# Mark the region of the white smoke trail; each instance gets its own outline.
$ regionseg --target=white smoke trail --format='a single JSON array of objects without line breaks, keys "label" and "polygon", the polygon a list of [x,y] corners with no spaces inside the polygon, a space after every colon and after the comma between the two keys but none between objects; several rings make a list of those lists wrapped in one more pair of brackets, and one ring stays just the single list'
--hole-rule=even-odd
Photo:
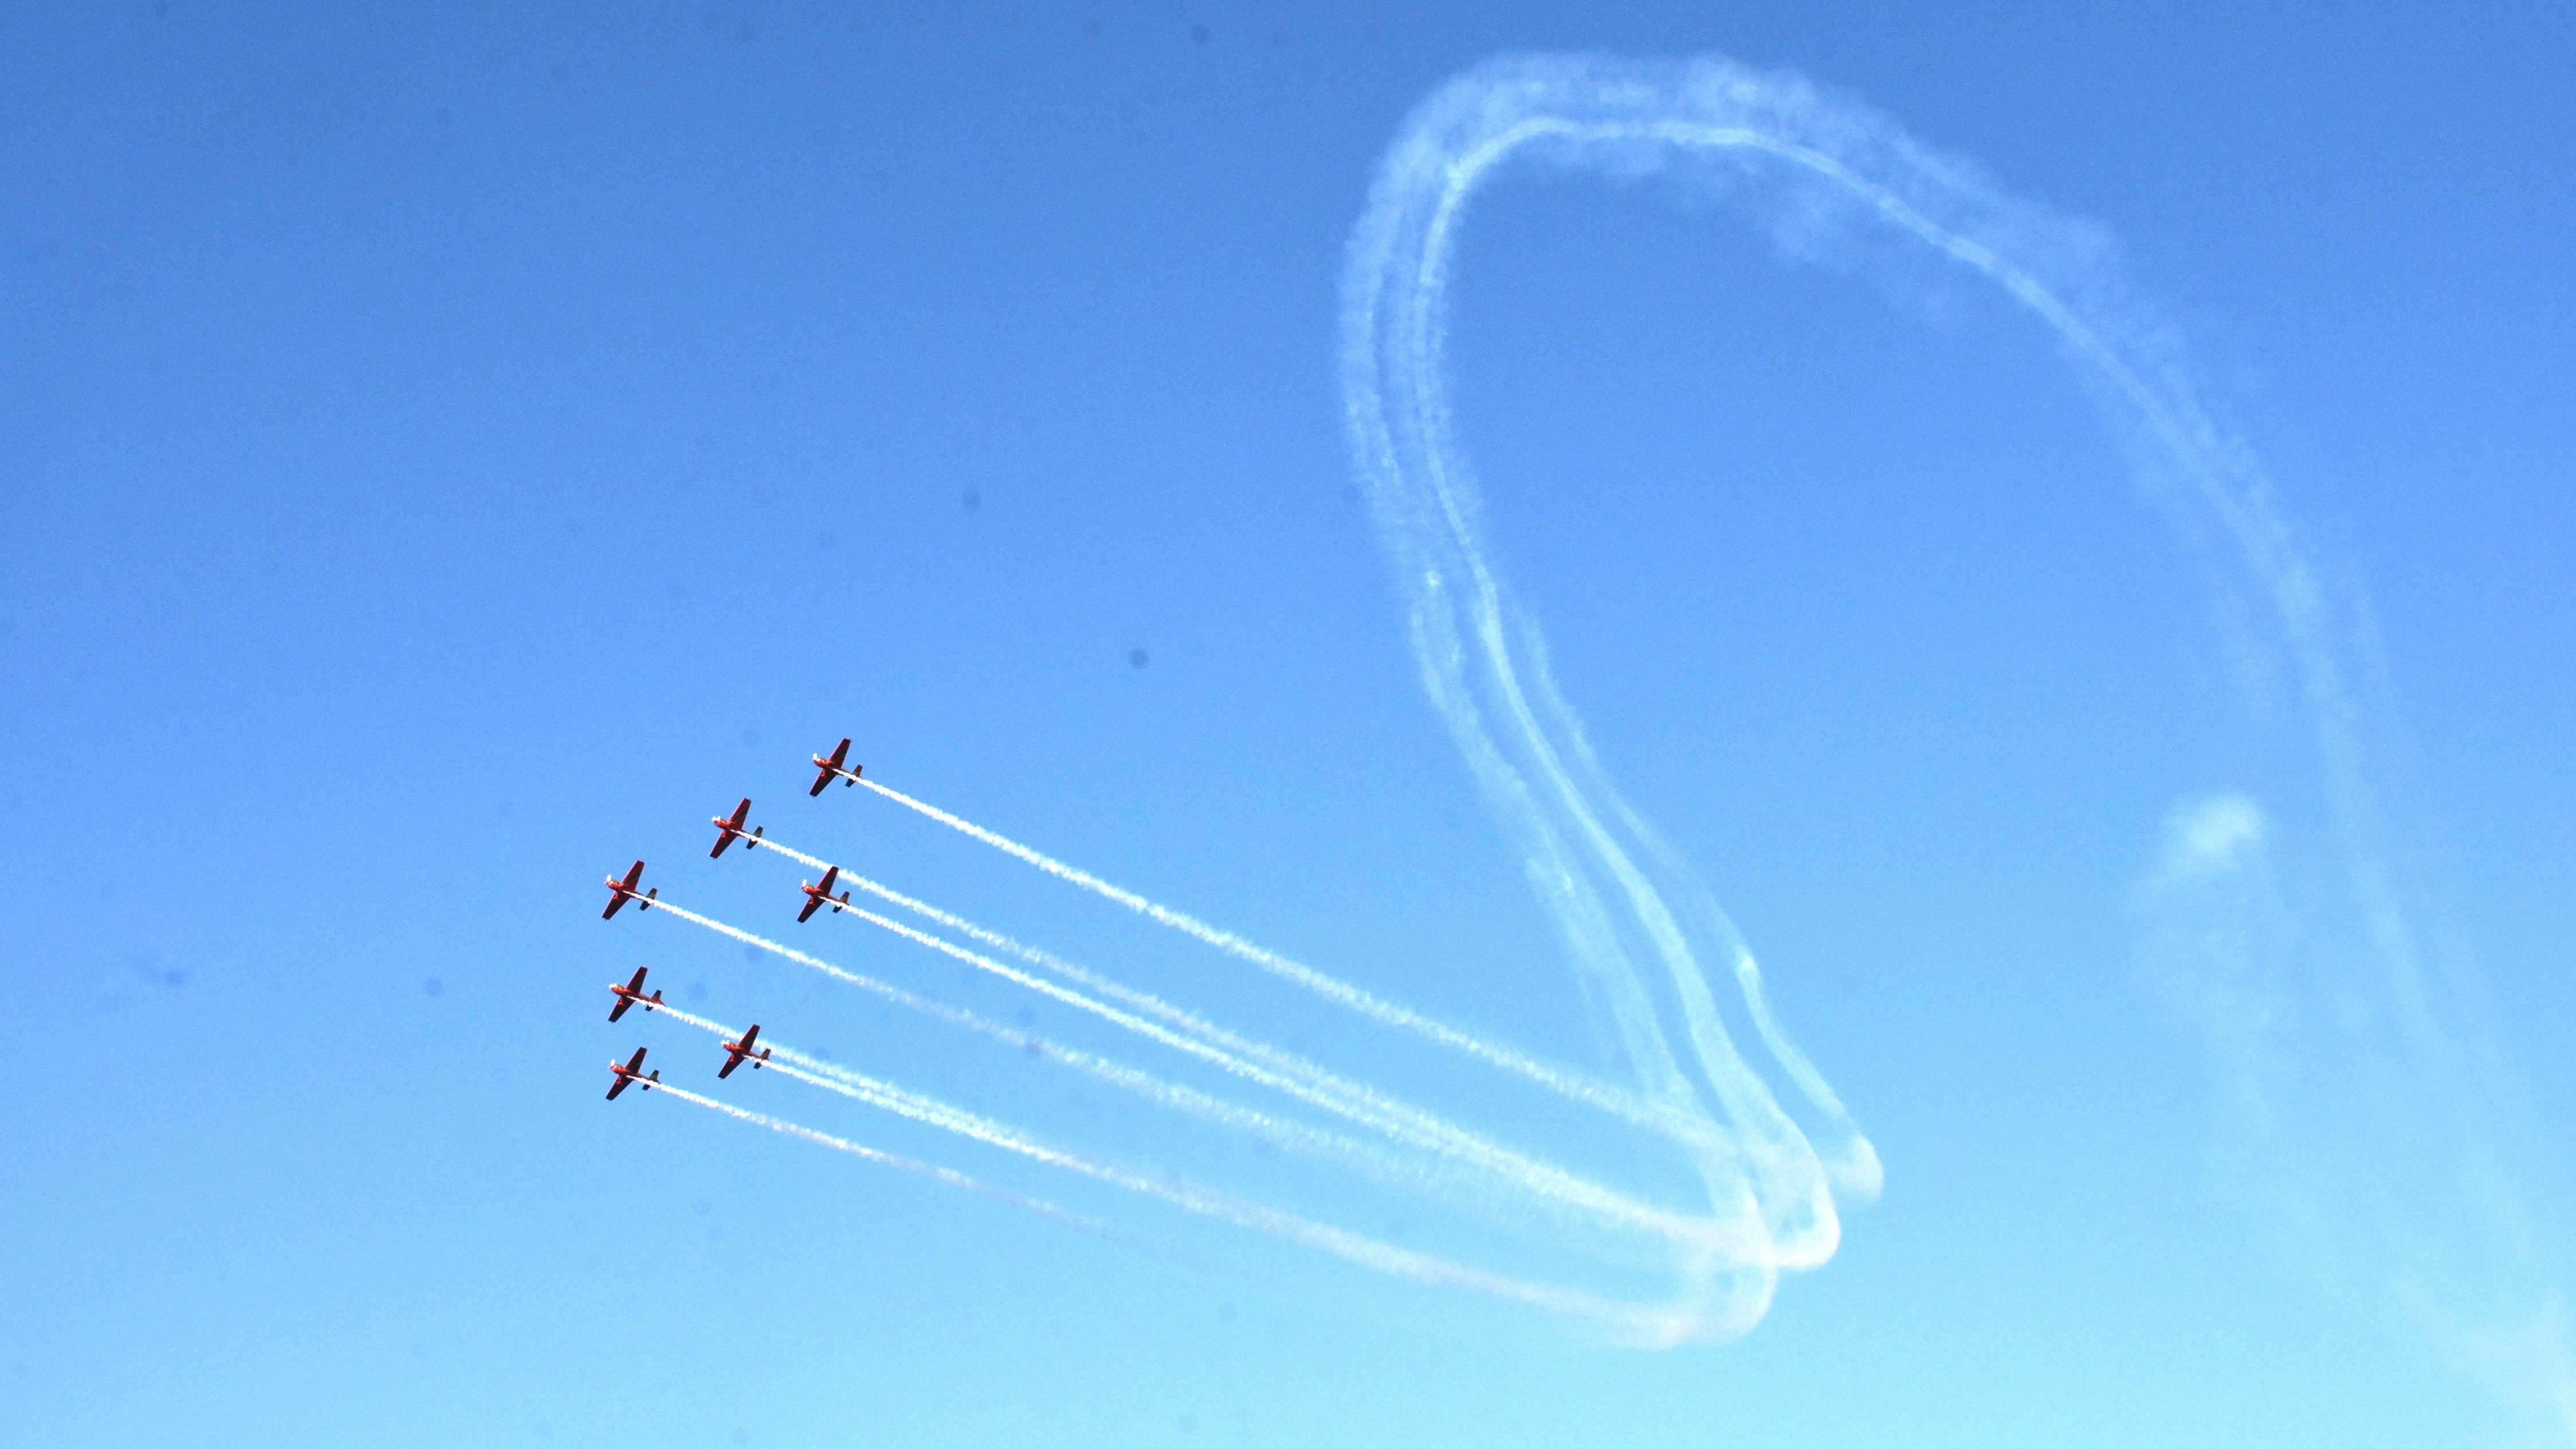
[{"label": "white smoke trail", "polygon": [[[1664,1314],[1479,1270],[1173,1179],[1116,1168],[1043,1143],[986,1118],[837,1065],[821,1062],[773,1044],[769,1069],[912,1120],[1246,1229],[1265,1233],[1428,1286],[1462,1288],[1509,1301],[1592,1320],[1640,1342],[1667,1343],[1680,1327]],[[648,1087],[756,1125],[988,1196],[1104,1237],[1119,1237],[1099,1222],[980,1182],[964,1174],[868,1147],[791,1122],[694,1093],[666,1082],[653,1082]],[[739,1041],[737,1029],[667,1006],[670,1018]]]},{"label": "white smoke trail", "polygon": [[[1374,1100],[1381,1110],[1410,1114],[1415,1111],[1294,1054],[1237,1035],[1188,1010],[1104,976],[1081,965],[971,921],[820,858],[780,846],[782,854],[819,870],[840,869],[840,881],[1071,982],[1078,986],[1234,1054],[1351,1100]],[[1585,1098],[1590,1104],[1632,1123],[1706,1151],[1727,1151],[1731,1146],[1704,1117],[1686,1116],[1603,1085],[1590,1084],[1601,1095]],[[861,912],[861,919],[881,923],[883,919]]]},{"label": "white smoke trail", "polygon": [[[2100,248],[2074,226],[1999,194],[1855,103],[1821,94],[1794,75],[1758,73],[1726,61],[1644,62],[1593,56],[1527,56],[1492,62],[1453,79],[1417,108],[1385,155],[1348,253],[1342,311],[1344,397],[1356,462],[1406,601],[1425,685],[1498,812],[1520,836],[1532,877],[1568,939],[1577,972],[1609,1010],[1649,1091],[1678,1101],[1698,1095],[1623,937],[1640,937],[1679,1010],[1690,1061],[1757,1168],[1750,1184],[1712,1173],[1712,1192],[1756,1191],[1773,1221],[1830,1223],[1833,1186],[1875,1188],[1875,1150],[1769,1011],[1751,955],[1705,888],[1616,793],[1548,677],[1543,643],[1486,559],[1479,490],[1453,435],[1444,352],[1451,258],[1472,197],[1504,163],[1525,155],[1634,177],[1693,159],[1728,164],[1728,178],[1794,189],[1758,197],[1799,218],[1835,203],[1992,283],[2046,328],[2137,422],[2182,482],[2182,501],[2216,522],[2265,593],[2306,702],[2340,840],[2342,887],[2362,926],[2391,1040],[2378,1048],[2404,1096],[2434,1100],[2425,1136],[2514,1288],[2544,1299],[2528,1318],[2548,1322],[2562,1300],[2534,1284],[2546,1270],[2518,1233],[2519,1200],[2479,1132],[2482,1083],[2460,1037],[2479,1031],[2469,985],[2437,979],[2406,920],[2366,766],[2356,703],[2334,644],[2339,617],[2249,453],[2211,418],[2173,348],[2103,266]],[[1813,1144],[1729,1040],[1693,937],[1733,965],[1745,1009],[1823,1143]],[[2561,1335],[2526,1334],[2550,1384],[2574,1382]],[[2576,1441],[2576,1411],[2554,1415]]]},{"label": "white smoke trail", "polygon": [[[803,1070],[779,1051],[768,1066],[782,1074],[867,1103],[879,1109],[1207,1217],[1338,1257],[1358,1266],[1431,1287],[1459,1289],[1596,1323],[1623,1338],[1648,1345],[1670,1342],[1680,1327],[1664,1314],[1474,1268],[1181,1181],[1109,1166],[1045,1144],[974,1114],[838,1067],[829,1075]],[[860,1144],[804,1125],[704,1096],[666,1082],[655,1082],[648,1091],[661,1092],[729,1117],[1001,1202],[1107,1241],[1127,1243],[1133,1240],[1095,1219],[988,1184],[963,1173]],[[730,1029],[677,1011],[673,1018],[730,1033]]]},{"label": "white smoke trail", "polygon": [[1203,1216],[1333,1255],[1362,1267],[1428,1286],[1462,1289],[1595,1322],[1637,1342],[1669,1342],[1677,1328],[1669,1314],[1617,1304],[1588,1294],[1528,1282],[1394,1245],[1166,1176],[1155,1176],[1106,1164],[1040,1142],[1006,1125],[843,1068],[828,1077],[773,1060],[772,1066],[786,1075],[866,1103],[899,1116]]},{"label": "white smoke trail", "polygon": [[872,780],[858,782],[882,796],[1078,886],[1386,1026],[1411,1033],[1510,1072],[1559,1095],[1656,1130],[1684,1136],[1705,1136],[1704,1123],[1663,1103],[1643,1101],[1615,1087],[1580,1076],[1394,1003],[1178,910],[1166,907],[996,832]]},{"label": "white smoke trail", "polygon": [[949,1186],[1002,1202],[1067,1227],[1114,1242],[1124,1242],[1128,1239],[1098,1220],[1064,1210],[1046,1202],[998,1188],[954,1170],[876,1149],[780,1118],[752,1111],[663,1082],[649,1084],[651,1093],[663,1093],[739,1120]]},{"label": "white smoke trail", "polygon": [[1169,1030],[1158,1023],[1010,967],[981,954],[853,905],[845,909],[850,915],[1187,1054],[1413,1146],[1437,1152],[1490,1173],[1522,1191],[1595,1212],[1605,1225],[1645,1229],[1689,1247],[1693,1257],[1747,1251],[1749,1225],[1714,1217],[1693,1217],[1668,1212],[1609,1190],[1553,1164],[1504,1147],[1434,1115],[1305,1062],[1300,1075],[1278,1071],[1208,1041]]},{"label": "white smoke trail", "polygon": [[[1476,489],[1450,437],[1441,353],[1447,262],[1464,203],[1485,173],[1519,146],[1591,127],[1628,138],[1636,126],[1658,137],[1690,102],[1688,91],[1625,73],[1605,84],[1546,64],[1480,70],[1445,87],[1410,118],[1373,185],[1370,207],[1353,235],[1343,299],[1344,390],[1357,463],[1411,605],[1414,641],[1430,694],[1499,814],[1518,834],[1542,901],[1557,917],[1576,968],[1617,1027],[1630,1062],[1651,1095],[1676,1105],[1696,1104],[1698,1088],[1680,1066],[1647,986],[1622,942],[1626,930],[1641,932],[1679,1005],[1699,1076],[1714,1095],[1720,1119],[1741,1136],[1742,1153],[1735,1161],[1705,1154],[1698,1163],[1714,1202],[1752,1201],[1798,1255],[1775,1253],[1713,1268],[1682,1291],[1721,1318],[1744,1321],[1768,1301],[1779,1267],[1829,1256],[1840,1234],[1832,1190],[1875,1192],[1882,1176],[1874,1151],[1762,1003],[1758,974],[1712,900],[1708,909],[1738,970],[1738,983],[1774,1053],[1833,1138],[1821,1154],[1734,1048],[1676,912],[1613,831],[1641,825],[1593,764],[1576,722],[1549,689],[1531,690],[1524,678],[1545,679],[1534,627],[1514,625],[1474,524]],[[1747,122],[1703,127],[1714,145],[1759,143],[1764,138]],[[1718,1267],[1737,1271],[1733,1292],[1722,1291]]]},{"label": "white smoke trail", "polygon": [[[924,1001],[917,1004],[942,1020],[1040,1058],[1053,1061],[1161,1106],[1400,1189],[1438,1192],[1465,1207],[1503,1218],[1513,1215],[1490,1200],[1491,1193],[1470,1195],[1433,1178],[1422,1159],[1398,1157],[1355,1139],[1245,1107],[1029,1033],[997,1024],[967,1011]],[[762,1042],[773,1050],[773,1062],[790,1064],[807,1073],[863,1084],[871,1080],[849,1069],[795,1049],[771,1037]],[[740,1040],[737,1029],[667,1005],[660,1010],[671,1019],[728,1040]]]},{"label": "white smoke trail", "polygon": [[[1742,1224],[1672,1213],[1612,1191],[1554,1165],[1518,1153],[1370,1089],[1315,1070],[1320,1082],[1283,1074],[1071,990],[1048,982],[861,908],[850,907],[852,915],[1220,1068],[1375,1130],[1407,1145],[1439,1153],[1536,1199],[1585,1213],[1592,1227],[1616,1231],[1642,1231],[1671,1241],[1692,1262],[1741,1250]],[[656,905],[683,919],[802,964],[886,999],[975,1030],[1002,1031],[972,1016],[664,900]],[[1269,1118],[1285,1141],[1290,1130],[1282,1119]],[[1067,1053],[1068,1065],[1083,1054]]]},{"label": "white smoke trail", "polygon": [[697,913],[667,901],[656,900],[656,907],[676,917],[715,931],[743,943],[775,954],[887,999],[920,1009],[931,1009],[936,1005],[892,985],[848,970],[770,939]]},{"label": "white smoke trail", "polygon": [[781,855],[818,871],[829,871],[833,864],[773,840],[769,840],[764,837],[763,844],[777,853]]},{"label": "white smoke trail", "polygon": [[[841,879],[851,886],[1049,972],[1103,998],[1194,1037],[1223,1052],[1254,1061],[1315,1088],[1358,1101],[1372,1097],[1371,1090],[1343,1080],[1320,1065],[1242,1037],[1186,1009],[1103,976],[1083,966],[984,927],[835,864],[781,846],[781,853],[817,869],[841,869]],[[950,944],[858,908],[849,908],[856,917],[982,967],[992,964],[978,954],[960,953]],[[1414,1110],[1390,1101],[1379,1104],[1382,1111],[1404,1113]]]}]

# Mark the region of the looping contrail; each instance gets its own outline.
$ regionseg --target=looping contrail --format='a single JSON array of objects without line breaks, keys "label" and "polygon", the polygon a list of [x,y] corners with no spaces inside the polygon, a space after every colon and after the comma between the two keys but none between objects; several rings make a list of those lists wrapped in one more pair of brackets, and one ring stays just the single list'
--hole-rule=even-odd
[{"label": "looping contrail", "polygon": [[[1751,954],[1708,892],[1611,787],[1571,709],[1555,694],[1536,626],[1512,607],[1484,552],[1478,491],[1449,424],[1444,346],[1449,264],[1468,201],[1486,177],[1516,152],[1547,142],[1585,162],[1584,142],[1643,151],[1693,144],[1815,151],[1779,128],[1790,83],[1724,66],[1665,66],[1544,58],[1490,65],[1453,80],[1417,109],[1384,159],[1350,249],[1343,290],[1343,391],[1355,459],[1410,610],[1423,682],[1495,809],[1518,837],[1544,905],[1556,916],[1573,967],[1606,1010],[1650,1097],[1711,1112],[1743,1146],[1736,1161],[1704,1156],[1699,1164],[1714,1200],[1749,1194],[1788,1240],[1811,1243],[1810,1262],[1829,1256],[1840,1235],[1833,1190],[1874,1194],[1882,1177],[1875,1150],[1770,1013]],[[1804,1127],[1737,1051],[1700,964],[1709,951],[1733,967],[1743,1003],[1770,1055],[1803,1098]],[[1677,1011],[1687,1055],[1677,1049],[1637,955],[1643,952]],[[1718,1266],[1684,1292],[1720,1292]],[[1752,1280],[1748,1292],[1769,1294],[1759,1261]]]},{"label": "looping contrail", "polygon": [[[2354,928],[2347,991],[2371,1003],[2332,1045],[2364,1051],[2440,1124],[2426,1131],[2386,1113],[2389,1136],[2420,1135],[2432,1206],[2458,1215],[2443,1231],[2495,1263],[2503,1301],[2530,1302],[2524,1321],[2499,1330],[2557,1391],[2529,1391],[2536,1412],[2576,1441],[2576,1356],[2558,1276],[2543,1268],[2485,1112],[2492,1090],[2471,1044],[2487,1029],[2468,970],[2430,957],[2415,936],[2369,767],[2354,680],[2341,655],[2357,630],[2281,512],[2260,463],[2213,417],[2165,326],[2127,295],[2089,230],[2006,195],[1855,102],[1725,60],[1641,61],[1589,54],[1497,59],[1450,80],[1414,111],[1385,155],[1349,247],[1341,300],[1343,396],[1353,454],[1410,620],[1423,681],[1499,816],[1511,826],[1582,979],[1606,1008],[1649,1097],[1707,1101],[1758,1168],[1750,1185],[1712,1171],[1713,1194],[1750,1187],[1778,1217],[1830,1232],[1836,1192],[1874,1193],[1882,1175],[1874,1148],[1770,1010],[1752,954],[1703,883],[1620,796],[1549,675],[1545,642],[1487,557],[1481,494],[1451,418],[1446,350],[1452,259],[1474,196],[1516,158],[1631,177],[1702,162],[1759,210],[1805,225],[1836,210],[1989,282],[2052,336],[2158,458],[2169,501],[2214,523],[2261,591],[2307,713],[2337,860],[2321,877]],[[1732,966],[1744,1013],[1789,1092],[1785,1103],[1735,1049],[1701,962]],[[2363,1230],[2437,1277],[2448,1270],[2418,1221]],[[2409,1193],[2374,1152],[2360,1198]]]},{"label": "looping contrail", "polygon": [[[1073,963],[845,871],[869,895],[1040,972],[1040,976],[855,905],[857,918],[1495,1182],[1529,1198],[1675,1237],[1673,1302],[1653,1315],[1412,1255],[1249,1204],[1189,1206],[1399,1273],[1623,1322],[1648,1342],[1727,1337],[1761,1319],[1783,1270],[1821,1265],[1840,1244],[1839,1199],[1873,1196],[1884,1180],[1875,1146],[1769,1005],[1757,959],[1703,881],[1616,788],[1553,677],[1544,638],[1487,556],[1481,495],[1450,415],[1446,333],[1452,260],[1474,196],[1516,158],[1542,158],[1626,176],[1713,158],[1736,180],[1803,189],[1754,200],[1804,218],[1817,196],[1991,284],[2045,329],[2174,465],[2182,502],[2205,512],[2260,582],[2309,711],[2368,979],[2353,991],[2383,1017],[2388,1067],[2433,1104],[2441,1168],[2467,1185],[2500,1260],[2540,1279],[2502,1159],[2478,1135],[2474,1056],[2458,1037],[2465,1012],[2415,941],[2365,770],[2363,735],[2335,635],[2343,622],[2250,455],[2215,422],[2169,344],[2090,252],[2070,263],[2072,225],[2001,194],[1857,104],[1728,61],[1642,62],[1589,55],[1498,60],[1454,78],[1416,108],[1384,155],[1348,251],[1341,292],[1341,380],[1349,441],[1402,597],[1423,686],[1502,822],[1588,996],[1601,1004],[1632,1084],[1600,1082],[1402,1006],[873,780],[855,781],[890,801],[1358,1014],[1600,1110],[1685,1151],[1706,1195],[1708,1217],[1672,1213],[1626,1198]],[[1304,1142],[1321,1157],[1382,1172],[1402,1154],[1287,1122],[1049,1043],[1054,1059],[1206,1120]],[[1056,1150],[876,1080],[779,1050],[791,1074],[1027,1156]],[[2534,1287],[2536,1330],[2515,1332],[2576,1441],[2576,1355],[2555,1290]],[[670,912],[913,1008],[1008,1041],[1019,1035],[662,901]],[[1040,1158],[1150,1193],[1158,1184],[1054,1155]],[[1749,1027],[1763,1064],[1739,1052],[1730,1012]],[[828,870],[823,860],[763,840],[782,855]],[[1722,1004],[1710,971],[1732,977],[1732,999]]]}]

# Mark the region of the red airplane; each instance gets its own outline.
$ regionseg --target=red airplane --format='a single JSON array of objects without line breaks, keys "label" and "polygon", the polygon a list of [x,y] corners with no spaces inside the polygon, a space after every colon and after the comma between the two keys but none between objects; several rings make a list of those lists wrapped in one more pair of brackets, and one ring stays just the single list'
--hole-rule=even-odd
[{"label": "red airplane", "polygon": [[844,767],[851,741],[845,737],[828,758],[818,754],[810,757],[819,772],[817,779],[809,791],[809,796],[818,796],[837,775],[845,786],[858,781],[863,771],[863,766]]},{"label": "red airplane", "polygon": [[831,866],[820,884],[799,883],[808,898],[797,919],[800,923],[809,919],[820,906],[830,904],[833,911],[838,914],[849,902],[849,891],[845,890],[837,897],[831,896],[831,888],[836,883],[838,866]]},{"label": "red airplane", "polygon": [[640,1004],[649,1012],[663,1004],[662,990],[657,989],[647,996],[642,991],[648,968],[639,967],[628,982],[621,986],[614,983],[610,985],[615,1002],[608,1020],[614,1024],[631,1007]]},{"label": "red airplane", "polygon": [[743,839],[747,850],[757,848],[766,827],[755,827],[746,832],[743,828],[751,801],[745,797],[730,817],[716,816],[709,821],[720,830],[719,838],[711,851],[711,858],[720,857],[736,838]]},{"label": "red airplane", "polygon": [[649,1090],[659,1082],[659,1070],[655,1070],[647,1076],[641,1070],[647,1049],[639,1046],[626,1063],[620,1064],[612,1060],[610,1066],[615,1080],[606,1095],[606,1100],[614,1100],[631,1085],[639,1085],[645,1090]]},{"label": "red airplane", "polygon": [[640,910],[649,910],[653,902],[658,896],[658,886],[645,892],[637,889],[645,863],[638,859],[626,874],[622,881],[614,876],[605,878],[604,883],[612,892],[612,898],[603,914],[602,919],[612,918],[629,899],[638,902]]},{"label": "red airplane", "polygon": [[747,1060],[757,1069],[770,1059],[770,1048],[753,1049],[760,1027],[756,1023],[749,1027],[738,1041],[730,1041],[723,1043],[728,1055],[726,1063],[719,1071],[719,1077],[724,1078]]}]

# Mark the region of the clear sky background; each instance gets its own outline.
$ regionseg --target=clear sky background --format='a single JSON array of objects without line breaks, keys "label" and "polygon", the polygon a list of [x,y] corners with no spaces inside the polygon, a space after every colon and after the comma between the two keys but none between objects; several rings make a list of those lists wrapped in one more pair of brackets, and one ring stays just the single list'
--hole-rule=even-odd
[{"label": "clear sky background", "polygon": [[[2570,1261],[2576,557],[2576,283],[2576,34],[2563,7],[1634,5],[709,7],[590,13],[471,6],[410,17],[169,2],[0,13],[0,983],[17,1028],[0,1089],[0,1444],[2566,1445],[2576,1406],[2546,1407]],[[1144,1167],[1203,1178],[1399,1239],[1482,1240],[1151,1112],[658,914],[599,922],[599,877],[641,855],[671,898],[976,1009],[1078,1039],[1083,1025],[844,919],[795,925],[792,862],[706,854],[705,817],[748,793],[772,833],[1436,1103],[1579,1150],[1479,1075],[1285,995],[858,790],[807,801],[805,754],[848,734],[871,774],[1377,989],[1572,1063],[1606,1061],[1516,864],[1422,692],[1342,436],[1335,307],[1346,239],[1386,143],[1424,94],[1496,52],[1726,53],[1852,94],[2011,193],[2102,226],[2131,289],[2161,306],[2340,598],[2368,600],[2366,733],[2416,928],[2469,1005],[2448,1015],[2471,1094],[2371,1061],[2301,1077],[2255,1122],[2206,1039],[2207,981],[2170,959],[2139,904],[2177,806],[2240,789],[2275,803],[2294,860],[2304,763],[2224,570],[2140,494],[2099,402],[2023,315],[1939,269],[1787,254],[1758,226],[1679,190],[1534,172],[1499,181],[1469,222],[1453,316],[1459,426],[1485,477],[1492,536],[1611,772],[1708,878],[1766,962],[1777,1008],[1879,1146],[1888,1188],[1742,1341],[1653,1353],[1137,1205],[766,1073],[713,1082],[713,1043],[663,1018],[604,1025],[605,983],[647,964],[673,1000]],[[607,1058],[646,1044],[673,1081],[1116,1219],[1125,1247],[649,1095],[602,1104]],[[2326,1023],[2387,1009],[2326,970],[2280,999]],[[2421,1193],[2470,1141],[2494,1172]]]}]

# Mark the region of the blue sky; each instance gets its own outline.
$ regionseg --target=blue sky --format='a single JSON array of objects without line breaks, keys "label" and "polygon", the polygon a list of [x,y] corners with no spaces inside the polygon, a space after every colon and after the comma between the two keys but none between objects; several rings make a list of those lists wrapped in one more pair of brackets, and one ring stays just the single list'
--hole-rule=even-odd
[{"label": "blue sky", "polygon": [[[56,1443],[2175,1444],[2567,1443],[2543,1401],[2568,1260],[2573,732],[2567,176],[2576,44],[2541,6],[2435,19],[2406,9],[1473,7],[943,7],[940,19],[776,7],[379,18],[177,3],[0,17],[0,766],[9,997],[24,1028],[0,1116],[0,1440]],[[808,802],[803,755],[850,734],[870,774],[1395,998],[1594,1073],[1617,1065],[1512,846],[1426,697],[1344,433],[1338,288],[1380,156],[1425,95],[1496,53],[1570,48],[1792,68],[2102,241],[2080,266],[2158,311],[2327,586],[2397,893],[2436,990],[2427,1038],[2372,971],[2288,658],[2234,558],[2140,491],[2129,429],[2029,319],[1956,270],[1828,227],[1783,246],[1771,216],[1682,182],[1511,170],[1480,196],[1459,246],[1448,355],[1490,546],[1611,775],[1714,891],[1764,962],[1772,1004],[1878,1148],[1887,1187],[1739,1341],[1643,1353],[1535,1312],[1402,1284],[1085,1185],[768,1073],[713,1082],[713,1044],[664,1019],[603,1024],[606,982],[648,964],[676,1002],[1123,1162],[1532,1275],[1590,1274],[1576,1252],[1267,1156],[659,915],[598,922],[598,876],[641,855],[672,899],[1050,1037],[1167,1066],[1111,1033],[842,919],[795,925],[792,862],[705,854],[704,817],[748,793],[772,833],[1568,1161],[1666,1186],[1630,1138],[1322,1007],[854,789]],[[1126,1247],[651,1096],[601,1104],[605,1061],[645,1044],[676,1083],[1113,1219]],[[2260,802],[2272,852],[2203,929],[2174,929],[2169,821],[2234,797]]]}]

